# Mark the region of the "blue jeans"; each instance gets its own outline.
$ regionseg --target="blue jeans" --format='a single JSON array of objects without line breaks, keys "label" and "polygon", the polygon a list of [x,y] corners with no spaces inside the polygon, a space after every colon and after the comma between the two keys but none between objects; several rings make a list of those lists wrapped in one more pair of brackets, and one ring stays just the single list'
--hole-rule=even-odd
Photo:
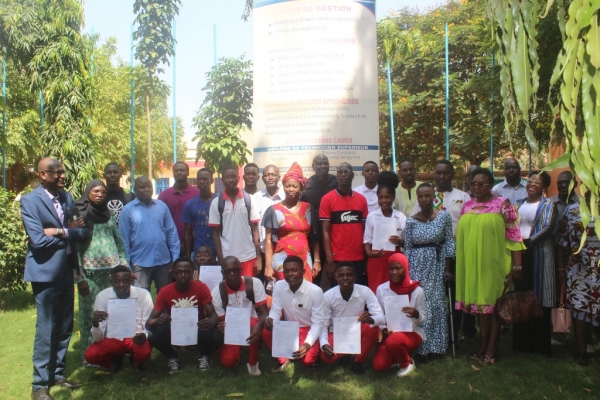
[{"label": "blue jeans", "polygon": [[170,263],[152,267],[143,267],[136,265],[133,266],[132,271],[136,274],[138,283],[147,290],[150,291],[153,280],[157,291],[157,293],[165,286],[173,282],[173,277],[170,271]]},{"label": "blue jeans", "polygon": [[37,310],[36,327],[32,360],[33,364],[33,376],[32,389],[36,390],[52,386],[57,381],[63,378],[66,365],[66,356],[73,328],[74,296],[74,285],[72,275],[66,274],[65,278],[58,282],[31,282]]}]

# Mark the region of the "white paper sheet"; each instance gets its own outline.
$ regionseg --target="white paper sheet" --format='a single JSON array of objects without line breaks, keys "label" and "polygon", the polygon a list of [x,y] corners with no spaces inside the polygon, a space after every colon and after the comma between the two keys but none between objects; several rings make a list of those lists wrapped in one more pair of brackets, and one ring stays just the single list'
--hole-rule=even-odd
[{"label": "white paper sheet", "polygon": [[211,291],[223,280],[223,274],[222,276],[221,266],[209,266],[205,265],[200,267],[200,272],[199,277],[200,281],[206,284]]},{"label": "white paper sheet", "polygon": [[334,345],[333,348],[335,353],[348,354],[361,354],[361,324],[357,319],[357,317],[340,317],[338,318],[333,318],[333,341]]},{"label": "white paper sheet", "polygon": [[292,358],[292,353],[299,349],[299,323],[290,321],[274,321],[272,348],[272,357]]},{"label": "white paper sheet", "polygon": [[251,308],[232,307],[227,307],[225,317],[225,324],[224,343],[230,345],[248,346],[247,339],[250,335],[250,326]]},{"label": "white paper sheet", "polygon": [[397,220],[394,218],[379,218],[374,226],[372,244],[372,249],[375,250],[395,251],[395,245],[389,241],[389,237],[395,235],[399,235],[399,232],[397,230]]},{"label": "white paper sheet", "polygon": [[412,319],[402,312],[402,308],[410,306],[408,295],[396,295],[384,299],[385,310],[387,326],[388,330],[396,332],[413,332]]},{"label": "white paper sheet", "polygon": [[107,324],[107,338],[113,338],[118,339],[131,338],[135,336],[136,332],[136,304],[135,299],[130,298],[128,299],[109,299],[107,313],[108,313]]},{"label": "white paper sheet", "polygon": [[198,327],[197,325],[198,321],[198,308],[177,308],[173,307],[171,310],[171,344],[174,345],[182,346],[197,345]]}]

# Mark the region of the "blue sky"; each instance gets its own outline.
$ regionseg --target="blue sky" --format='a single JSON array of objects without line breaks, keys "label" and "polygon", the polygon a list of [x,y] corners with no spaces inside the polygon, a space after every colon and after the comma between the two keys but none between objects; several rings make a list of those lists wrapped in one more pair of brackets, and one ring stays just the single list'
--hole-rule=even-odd
[{"label": "blue sky", "polygon": [[[217,57],[238,57],[245,53],[247,58],[253,59],[252,17],[246,23],[240,19],[244,9],[245,0],[183,0],[179,15],[176,19],[177,50],[176,55],[176,85],[177,115],[183,119],[186,137],[189,141],[193,135],[192,120],[205,96],[201,89],[205,83],[205,74],[214,63],[214,44],[213,28],[216,24],[217,38]],[[118,56],[128,62],[130,58],[131,25],[134,19],[133,8],[133,0],[85,0],[85,32],[99,34],[102,41],[112,36],[118,39]],[[377,19],[385,17],[390,10],[397,10],[406,6],[415,8],[415,2],[407,0],[377,0]],[[443,2],[443,0],[422,0],[417,3],[420,10]],[[173,81],[172,65],[167,67],[161,78],[171,85]],[[173,102],[172,97],[169,102],[171,113]]]}]

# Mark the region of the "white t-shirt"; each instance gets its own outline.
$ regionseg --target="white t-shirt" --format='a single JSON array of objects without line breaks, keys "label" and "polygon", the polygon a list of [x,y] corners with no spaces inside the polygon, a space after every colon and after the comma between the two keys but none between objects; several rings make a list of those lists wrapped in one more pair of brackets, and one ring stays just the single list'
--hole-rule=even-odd
[{"label": "white t-shirt", "polygon": [[[246,287],[245,280],[242,276],[240,288],[235,292],[225,285],[226,290],[228,294],[228,303],[227,307],[246,308],[251,308],[251,318],[258,318],[255,308],[250,300],[246,296]],[[256,278],[252,278],[254,295],[255,305],[259,306],[267,303],[266,295],[264,287],[261,281]],[[218,284],[212,291],[212,303],[219,319],[224,319],[225,313]]]},{"label": "white t-shirt", "polygon": [[281,196],[284,190],[280,189],[272,198],[269,194],[266,188],[257,192],[253,195],[251,195],[253,198],[253,202],[256,201],[256,207],[258,211],[260,220],[258,224],[259,238],[261,250],[264,254],[265,248],[266,230],[261,222],[264,215],[267,209],[271,206],[275,204],[279,203],[283,200]]},{"label": "white t-shirt", "polygon": [[[223,257],[234,256],[238,258],[241,263],[256,258],[256,249],[253,242],[251,230],[248,220],[248,214],[243,195],[240,189],[234,203],[224,191],[221,195],[225,198],[225,203],[223,213],[223,225],[222,229],[221,242]],[[209,216],[209,227],[220,227],[220,217],[218,209],[219,195],[213,199],[210,207]],[[255,200],[250,195],[251,204],[250,221],[254,224],[258,223],[260,217],[256,207]]]},{"label": "white t-shirt", "polygon": [[540,202],[539,201],[535,203],[531,203],[525,202],[519,207],[518,211],[520,219],[520,229],[521,235],[523,239],[527,239],[530,237],[532,228],[534,223],[538,206]]},{"label": "white t-shirt", "polygon": [[368,210],[369,214],[379,209],[380,207],[378,203],[378,198],[377,194],[378,184],[372,189],[367,188],[364,184],[360,186],[353,189],[355,191],[361,194],[366,198],[367,202]]},{"label": "white t-shirt", "polygon": [[[465,192],[454,188],[450,191],[442,192],[443,198],[443,203],[440,208],[435,207],[440,210],[444,210],[450,214],[452,221],[453,236],[455,236],[458,222],[460,218],[462,209],[467,201],[471,200],[471,197]],[[416,202],[414,206],[412,215],[413,215],[421,211],[419,204]],[[438,193],[437,189],[435,189],[436,198]]]}]

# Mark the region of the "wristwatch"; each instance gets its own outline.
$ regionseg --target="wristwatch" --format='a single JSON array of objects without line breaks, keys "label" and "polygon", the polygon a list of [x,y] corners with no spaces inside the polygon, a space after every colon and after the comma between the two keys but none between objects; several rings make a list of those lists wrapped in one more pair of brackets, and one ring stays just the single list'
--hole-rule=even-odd
[{"label": "wristwatch", "polygon": [[62,237],[64,233],[62,228],[57,228],[57,236],[58,236]]},{"label": "wristwatch", "polygon": [[513,265],[512,268],[512,270],[516,271],[520,271],[522,270],[522,266]]}]

